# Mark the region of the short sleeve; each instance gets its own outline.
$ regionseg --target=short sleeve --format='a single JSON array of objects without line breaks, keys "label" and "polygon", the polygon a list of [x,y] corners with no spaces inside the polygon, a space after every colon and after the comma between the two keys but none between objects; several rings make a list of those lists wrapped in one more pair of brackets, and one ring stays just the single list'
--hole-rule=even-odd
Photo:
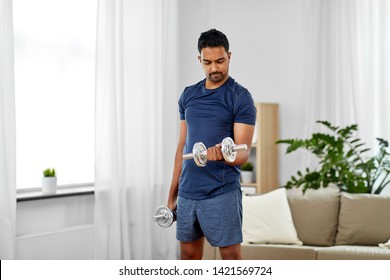
[{"label": "short sleeve", "polygon": [[245,90],[245,91],[241,93],[238,97],[235,107],[235,111],[234,122],[237,123],[242,123],[250,125],[255,125],[256,121],[256,107],[255,107],[253,99],[249,91]]},{"label": "short sleeve", "polygon": [[185,115],[184,98],[184,92],[180,97],[178,101],[179,112],[180,116],[180,120],[185,120]]}]

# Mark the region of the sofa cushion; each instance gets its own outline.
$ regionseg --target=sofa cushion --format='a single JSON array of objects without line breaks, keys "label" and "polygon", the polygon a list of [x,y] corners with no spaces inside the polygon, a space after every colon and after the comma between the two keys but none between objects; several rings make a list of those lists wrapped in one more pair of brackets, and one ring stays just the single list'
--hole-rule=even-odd
[{"label": "sofa cushion", "polygon": [[[317,247],[311,246],[292,245],[270,244],[242,244],[241,249],[244,260],[315,260],[317,255]],[[221,260],[220,250],[216,247],[213,247],[205,240],[203,260]]]},{"label": "sofa cushion", "polygon": [[248,245],[242,244],[242,250],[243,260],[316,260],[317,254],[316,247],[312,246],[292,245],[270,244],[252,244]]},{"label": "sofa cushion", "polygon": [[302,243],[298,238],[293,222],[290,209],[288,204],[286,190],[285,188],[280,188],[265,194],[252,196],[243,196],[243,236],[244,242],[255,243],[291,244],[296,244],[301,245]]},{"label": "sofa cushion", "polygon": [[327,247],[321,248],[317,248],[317,259],[320,260],[390,260],[390,250],[381,248],[376,246],[364,246],[342,245],[337,246]]},{"label": "sofa cushion", "polygon": [[288,190],[288,199],[294,223],[299,238],[305,245],[330,246],[334,245],[337,230],[339,210],[340,193],[338,187],[329,186],[329,187],[316,190],[307,190],[304,195],[300,189],[298,193],[296,190]]},{"label": "sofa cushion", "polygon": [[378,246],[379,243],[385,243],[390,237],[390,195],[359,194],[341,193],[340,208],[338,231],[336,238],[336,244],[339,245],[345,244],[350,245],[371,245]]}]

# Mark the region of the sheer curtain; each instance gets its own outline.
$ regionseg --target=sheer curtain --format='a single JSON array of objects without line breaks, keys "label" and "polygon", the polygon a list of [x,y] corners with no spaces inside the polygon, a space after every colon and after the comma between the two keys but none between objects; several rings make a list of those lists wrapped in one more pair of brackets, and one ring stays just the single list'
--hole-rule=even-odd
[{"label": "sheer curtain", "polygon": [[176,1],[162,0],[100,0],[98,7],[98,18],[96,92],[96,158],[95,229],[96,259],[175,259],[177,255],[177,244],[175,238],[175,227],[163,229],[153,222],[152,218],[157,207],[166,203],[172,171],[174,154],[178,135],[177,98],[178,100],[176,45],[177,40]]},{"label": "sheer curtain", "polygon": [[374,137],[380,137],[390,140],[390,97],[389,93],[390,87],[389,71],[390,65],[390,3],[384,0],[307,0],[305,3],[307,19],[306,25],[307,37],[307,76],[306,92],[308,97],[306,106],[307,114],[307,137],[313,132],[319,130],[319,126],[314,124],[316,120],[327,120],[336,125],[348,125],[354,123],[359,125],[359,135],[369,147],[374,148],[378,145]]},{"label": "sheer curtain", "polygon": [[16,142],[15,129],[15,97],[14,93],[13,42],[12,5],[12,0],[0,0],[0,259],[15,259],[15,226],[16,204],[16,153],[15,146]]}]

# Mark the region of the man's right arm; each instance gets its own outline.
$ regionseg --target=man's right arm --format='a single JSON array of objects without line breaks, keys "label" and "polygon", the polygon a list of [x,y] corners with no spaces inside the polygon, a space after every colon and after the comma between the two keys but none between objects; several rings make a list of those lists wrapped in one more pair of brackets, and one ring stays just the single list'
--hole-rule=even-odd
[{"label": "man's right arm", "polygon": [[182,170],[183,152],[186,140],[187,130],[186,120],[181,120],[180,123],[180,131],[179,140],[175,156],[174,166],[171,184],[168,199],[168,205],[167,205],[170,209],[175,210],[176,208],[176,203],[178,194],[179,182],[180,177]]}]

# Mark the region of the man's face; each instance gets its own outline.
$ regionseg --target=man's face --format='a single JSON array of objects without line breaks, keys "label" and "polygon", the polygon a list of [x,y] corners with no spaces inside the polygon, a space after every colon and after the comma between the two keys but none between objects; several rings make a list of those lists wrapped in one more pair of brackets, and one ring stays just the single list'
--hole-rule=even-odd
[{"label": "man's face", "polygon": [[207,79],[206,86],[210,87],[217,87],[221,85],[228,79],[228,75],[231,52],[227,53],[223,46],[218,47],[208,47],[202,48],[200,55],[198,58],[201,64]]}]

